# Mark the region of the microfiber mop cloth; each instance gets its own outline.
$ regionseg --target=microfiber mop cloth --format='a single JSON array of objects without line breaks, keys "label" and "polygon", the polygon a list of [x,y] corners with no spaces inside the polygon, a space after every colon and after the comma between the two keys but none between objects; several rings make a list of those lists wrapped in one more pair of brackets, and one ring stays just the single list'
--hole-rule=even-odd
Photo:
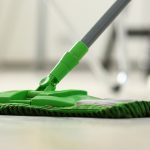
[{"label": "microfiber mop cloth", "polygon": [[13,91],[2,93],[0,93],[0,102],[1,100],[0,109],[0,114],[3,115],[15,115],[38,116],[48,116],[69,117],[81,117],[104,118],[130,118],[145,117],[149,117],[150,115],[150,102],[148,101],[125,100],[119,100],[103,99],[92,97],[87,95],[86,91],[72,90],[65,90],[67,91],[48,92],[26,91]]},{"label": "microfiber mop cloth", "polygon": [[0,93],[0,115],[12,115],[47,116],[70,117],[83,117],[106,118],[129,118],[146,117],[150,117],[150,101],[124,100],[103,99],[94,97],[88,95],[86,91],[76,90],[67,90],[57,91],[56,86],[79,62],[84,55],[88,52],[88,49],[94,42],[103,32],[108,26],[117,16],[130,1],[131,0],[117,0],[112,6],[96,24],[92,28],[89,32],[66,53],[50,73],[48,76],[41,80],[39,87],[35,90],[31,90],[9,91]]}]

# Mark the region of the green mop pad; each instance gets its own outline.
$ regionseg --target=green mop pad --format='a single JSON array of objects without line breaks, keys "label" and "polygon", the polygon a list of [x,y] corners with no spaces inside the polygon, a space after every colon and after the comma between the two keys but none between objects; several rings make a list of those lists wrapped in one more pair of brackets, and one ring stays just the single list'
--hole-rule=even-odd
[{"label": "green mop pad", "polygon": [[0,93],[0,102],[1,100],[0,109],[0,114],[3,115],[16,115],[39,116],[47,116],[68,117],[82,117],[105,118],[130,118],[145,117],[149,117],[150,115],[150,101],[123,100],[103,99],[97,98],[90,96],[88,96],[86,91],[72,90],[66,90],[64,91],[47,92],[27,91],[13,91],[2,93]]},{"label": "green mop pad", "polygon": [[[0,114],[3,115],[16,115],[35,116],[43,116],[72,117],[86,117],[91,118],[89,117],[96,118],[135,118],[150,117],[150,102],[144,101],[119,102],[113,104],[113,105],[105,100],[107,104],[103,105],[103,104],[96,105],[91,103],[92,104],[85,105],[87,104],[71,106],[67,107],[60,107],[44,106],[42,107],[38,106],[34,106],[22,104],[1,104],[0,107]],[[102,100],[97,100],[99,101],[98,103]]]},{"label": "green mop pad", "polygon": [[50,73],[48,76],[41,80],[39,87],[35,90],[10,91],[0,93],[0,115],[21,115],[44,116],[72,117],[83,117],[106,118],[127,118],[146,117],[150,117],[150,101],[125,100],[121,100],[103,99],[94,97],[88,95],[86,91],[76,90],[72,90],[56,91],[56,85],[79,63],[81,59],[88,51],[88,49],[94,42],[103,32],[108,26],[117,16],[130,1],[131,0],[117,0],[112,6],[96,24],[92,28],[82,39],[73,46],[73,48],[66,53]]}]

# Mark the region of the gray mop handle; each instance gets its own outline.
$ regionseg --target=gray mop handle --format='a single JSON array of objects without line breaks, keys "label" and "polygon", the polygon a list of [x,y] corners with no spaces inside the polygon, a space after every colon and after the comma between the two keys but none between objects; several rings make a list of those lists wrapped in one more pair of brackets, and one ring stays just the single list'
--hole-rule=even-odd
[{"label": "gray mop handle", "polygon": [[96,40],[104,31],[111,23],[120,13],[131,0],[117,0],[105,14],[98,21],[87,34],[83,37],[81,41],[85,43],[88,46],[86,47],[90,47]]}]

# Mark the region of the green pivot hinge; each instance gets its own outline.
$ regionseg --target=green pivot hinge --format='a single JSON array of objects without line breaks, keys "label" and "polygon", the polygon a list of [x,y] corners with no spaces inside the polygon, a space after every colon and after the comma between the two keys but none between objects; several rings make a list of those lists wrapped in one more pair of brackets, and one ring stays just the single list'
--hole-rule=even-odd
[{"label": "green pivot hinge", "polygon": [[43,91],[43,90],[47,91],[51,91],[55,90],[56,86],[75,66],[77,66],[81,58],[87,53],[88,49],[88,47],[81,41],[79,41],[79,42],[75,44],[71,50],[65,53],[65,54],[62,58],[50,73],[48,76],[41,80],[39,87],[36,89],[39,91]]}]

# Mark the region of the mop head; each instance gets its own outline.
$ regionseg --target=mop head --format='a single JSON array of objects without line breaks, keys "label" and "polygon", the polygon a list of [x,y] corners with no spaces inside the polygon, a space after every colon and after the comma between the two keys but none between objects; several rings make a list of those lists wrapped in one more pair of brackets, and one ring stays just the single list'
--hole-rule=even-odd
[{"label": "mop head", "polygon": [[36,116],[44,116],[67,117],[81,117],[104,118],[133,118],[150,117],[150,102],[148,101],[125,100],[121,100],[103,99],[97,98],[90,96],[88,96],[86,91],[72,90],[60,91],[48,92],[44,92],[24,90],[25,91],[12,91],[0,93],[0,114],[3,115],[13,115]]}]

